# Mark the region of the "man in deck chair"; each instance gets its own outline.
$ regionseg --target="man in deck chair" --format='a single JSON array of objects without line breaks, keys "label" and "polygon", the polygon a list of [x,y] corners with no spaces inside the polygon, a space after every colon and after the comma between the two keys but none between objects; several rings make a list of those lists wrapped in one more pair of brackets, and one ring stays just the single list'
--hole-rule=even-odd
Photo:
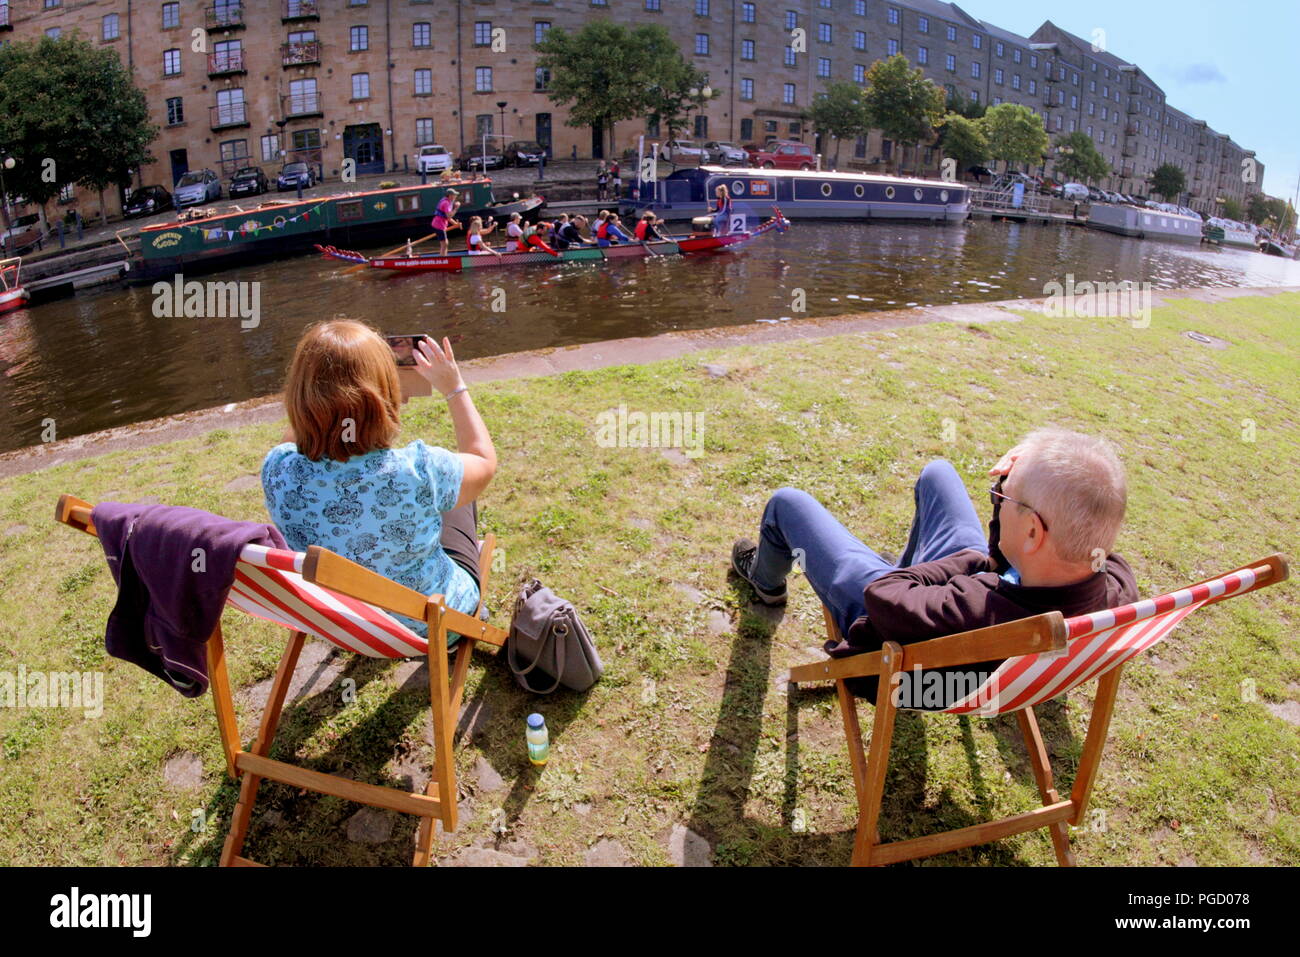
[{"label": "man in deck chair", "polygon": [[[809,494],[792,488],[779,489],[766,504],[757,545],[744,537],[734,544],[731,564],[764,604],[778,605],[786,602],[786,578],[796,560],[836,623],[842,642],[827,641],[825,650],[834,657],[878,650],[886,640],[907,644],[1058,610],[1068,617],[1129,603],[1138,598],[1130,565],[1111,551],[1124,516],[1127,487],[1123,468],[1107,441],[1053,428],[1033,432],[990,469],[992,514],[987,539],[961,479],[948,461],[934,460],[924,468],[915,486],[916,509],[906,549],[895,565],[858,540]],[[900,707],[946,707],[975,689],[1002,662],[935,670],[944,677],[924,686],[946,688],[945,700],[896,701]],[[853,693],[875,702],[876,677],[849,680]]]}]

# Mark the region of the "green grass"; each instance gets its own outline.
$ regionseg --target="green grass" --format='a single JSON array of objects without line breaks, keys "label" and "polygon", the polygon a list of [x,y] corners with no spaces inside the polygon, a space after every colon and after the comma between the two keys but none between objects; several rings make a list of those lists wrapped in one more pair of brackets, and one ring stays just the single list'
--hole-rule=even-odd
[{"label": "green grass", "polygon": [[[464,699],[477,717],[456,753],[465,804],[460,831],[440,839],[439,858],[490,835],[494,817],[549,864],[575,864],[602,837],[617,839],[639,863],[667,863],[667,833],[681,822],[709,838],[718,864],[843,864],[849,859],[855,810],[849,762],[832,694],[808,688],[787,700],[773,680],[822,641],[820,608],[806,583],[795,580],[783,619],[759,611],[728,581],[726,563],[733,538],[754,533],[765,497],[782,484],[807,488],[868,542],[897,553],[906,539],[915,474],[937,455],[955,464],[982,510],[986,468],[1026,430],[1048,423],[1106,435],[1118,444],[1130,475],[1130,515],[1117,549],[1133,563],[1144,595],[1165,591],[1293,545],[1300,522],[1300,397],[1297,368],[1299,294],[1207,304],[1182,299],[1157,309],[1147,330],[1118,319],[1045,319],[972,327],[937,325],[699,354],[682,360],[478,386],[474,394],[496,440],[502,466],[479,513],[505,553],[489,597],[497,622],[505,623],[515,582],[536,575],[577,604],[607,663],[606,677],[589,694],[528,698],[494,657],[476,654]],[[128,501],[148,495],[238,518],[266,520],[259,489],[223,492],[229,480],[254,472],[282,429],[280,424],[229,430],[150,450],[119,452],[0,482],[0,669],[104,671],[106,705],[98,720],[64,709],[0,709],[0,861],[27,864],[209,864],[217,859],[237,790],[227,778],[209,698],[186,700],[137,668],[104,655],[101,630],[116,594],[97,542],[50,520],[58,493]],[[1163,645],[1128,668],[1093,803],[1092,825],[1073,834],[1080,861],[1089,864],[1300,864],[1300,730],[1267,709],[1300,696],[1296,586],[1287,584],[1196,613]],[[899,717],[880,830],[889,841],[1033,808],[1038,797],[1014,721],[903,714]],[[273,754],[377,783],[399,784],[404,769],[429,764],[427,686],[418,679],[399,689],[400,664],[339,657],[342,673],[287,711]],[[264,863],[407,863],[415,822],[401,816],[386,844],[350,843],[344,827],[359,806],[264,783],[246,853]],[[597,414],[623,403],[631,410],[705,412],[704,455],[675,462],[655,449],[600,448],[594,440]],[[286,635],[274,626],[226,613],[232,683],[240,690],[271,676]],[[1073,781],[1094,685],[1039,709],[1061,791]],[[930,863],[1047,864],[1055,859],[1044,831],[931,859]],[[413,401],[403,438],[451,444],[451,428],[440,403]],[[554,745],[552,763],[539,774],[526,763],[523,718],[534,709],[546,714]],[[198,790],[181,793],[163,782],[163,764],[184,751],[200,755],[205,775]],[[508,789],[494,796],[478,792],[472,768],[482,755],[503,775]],[[1206,330],[1231,344],[1217,351],[1182,336],[1184,329]],[[246,741],[257,713],[241,695],[239,705]],[[727,366],[726,378],[709,377],[704,361]],[[697,604],[672,584],[704,594]],[[209,823],[191,830],[196,809]]]}]

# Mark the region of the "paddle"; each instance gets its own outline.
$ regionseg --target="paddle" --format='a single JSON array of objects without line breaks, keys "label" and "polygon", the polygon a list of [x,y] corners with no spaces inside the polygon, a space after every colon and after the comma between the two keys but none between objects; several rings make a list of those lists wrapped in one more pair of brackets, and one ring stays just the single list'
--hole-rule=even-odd
[{"label": "paddle", "polygon": [[[437,236],[439,233],[431,233],[420,239],[410,243],[406,243],[371,258],[384,258],[398,253],[407,249],[409,244],[411,248]],[[343,275],[353,273],[366,268],[368,263],[350,267],[342,271]],[[449,232],[461,227],[459,222],[456,222],[446,230]]]}]

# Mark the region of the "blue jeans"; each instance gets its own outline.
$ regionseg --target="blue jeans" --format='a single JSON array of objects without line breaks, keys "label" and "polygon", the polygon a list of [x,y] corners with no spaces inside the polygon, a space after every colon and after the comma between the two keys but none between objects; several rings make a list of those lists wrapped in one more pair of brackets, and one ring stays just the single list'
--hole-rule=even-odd
[{"label": "blue jeans", "polygon": [[916,510],[905,551],[895,566],[857,539],[813,497],[795,488],[782,488],[772,495],[765,509],[751,577],[763,590],[779,590],[797,557],[812,588],[833,616],[844,637],[853,621],[865,614],[864,587],[888,571],[942,558],[968,548],[988,554],[986,532],[977,515],[960,477],[948,462],[938,458],[925,466],[914,488]]}]

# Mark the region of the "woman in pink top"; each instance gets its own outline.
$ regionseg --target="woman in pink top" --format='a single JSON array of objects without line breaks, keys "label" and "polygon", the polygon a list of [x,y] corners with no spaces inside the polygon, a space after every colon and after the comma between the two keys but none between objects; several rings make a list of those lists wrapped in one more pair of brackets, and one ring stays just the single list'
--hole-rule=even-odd
[{"label": "woman in pink top", "polygon": [[459,192],[454,189],[449,189],[437,205],[435,213],[431,223],[435,235],[440,241],[440,256],[446,256],[448,252],[448,230],[460,224],[453,218],[460,205],[458,198]]}]

